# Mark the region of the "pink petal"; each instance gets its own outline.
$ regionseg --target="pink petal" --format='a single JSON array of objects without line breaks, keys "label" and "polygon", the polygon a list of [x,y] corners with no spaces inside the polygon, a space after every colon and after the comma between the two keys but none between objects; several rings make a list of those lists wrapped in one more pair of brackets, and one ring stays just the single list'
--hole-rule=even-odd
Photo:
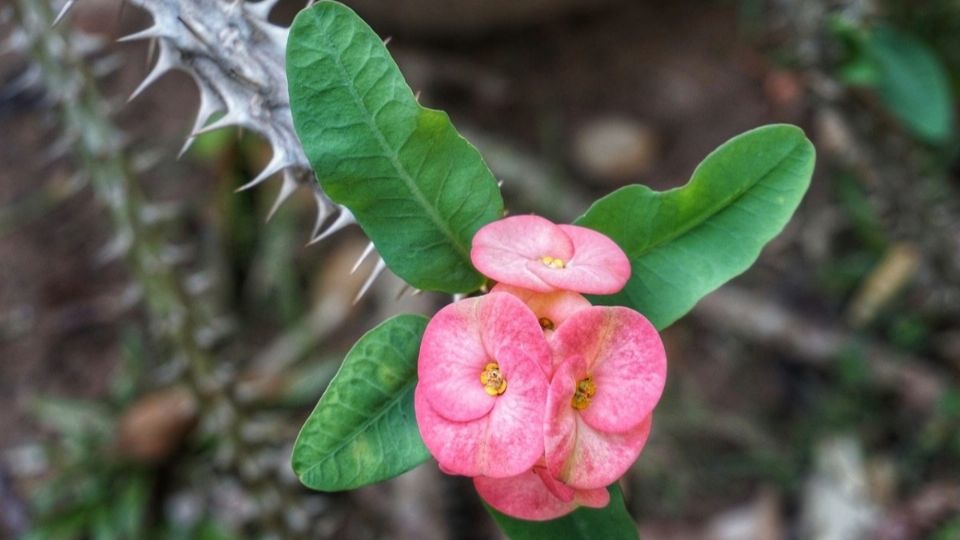
[{"label": "pink petal", "polygon": [[[517,348],[534,361],[544,373],[549,373],[552,366],[550,350],[536,317],[518,298],[505,293],[492,293],[481,297],[469,298],[444,307],[429,322],[422,341],[419,355],[418,376],[426,397],[437,412],[452,421],[468,421],[481,417],[490,411],[498,397],[488,395],[480,381],[480,376],[487,363],[510,363],[512,358],[500,359],[503,347]],[[502,369],[510,386],[509,365],[500,365]]]},{"label": "pink petal", "polygon": [[[524,403],[520,393],[513,399],[499,400],[489,415],[467,422],[452,421],[437,413],[425,396],[420,384],[415,389],[414,403],[416,419],[422,439],[444,472],[469,476],[483,475],[497,478],[515,475],[533,466],[543,455],[543,439],[542,426],[543,418],[543,400],[538,404]],[[534,367],[534,372],[539,374],[539,368]]]},{"label": "pink petal", "polygon": [[462,422],[476,419],[488,414],[497,398],[487,394],[480,382],[480,375],[487,363],[493,361],[484,346],[477,313],[479,305],[484,297],[466,299],[442,308],[428,323],[421,343],[418,364],[419,389],[430,402],[436,410],[441,411],[447,419]]},{"label": "pink petal", "polygon": [[548,293],[544,293],[500,283],[493,288],[491,292],[504,292],[517,297],[531,309],[538,320],[543,319],[549,320],[554,325],[552,329],[544,328],[544,334],[549,338],[562,323],[575,312],[591,305],[587,299],[578,293],[567,291],[556,291]]},{"label": "pink petal", "polygon": [[574,244],[574,255],[567,263],[563,273],[552,273],[548,276],[538,273],[540,277],[549,284],[559,289],[573,290],[589,294],[613,294],[621,291],[631,276],[631,264],[623,250],[609,237],[591,229],[573,225],[558,225]]},{"label": "pink petal", "polygon": [[543,456],[543,426],[548,386],[548,382],[540,364],[518,347],[503,347],[500,352],[501,369],[507,381],[507,389],[498,399],[490,414],[490,428],[488,434],[488,452],[500,469],[496,472],[486,472],[486,476],[512,476],[530,467]]},{"label": "pink petal", "polygon": [[578,505],[594,508],[602,508],[607,506],[610,501],[610,495],[607,488],[596,488],[594,489],[580,489],[576,490],[576,501]]},{"label": "pink petal", "polygon": [[437,414],[424,395],[423,386],[419,383],[415,389],[414,401],[415,415],[420,433],[426,447],[437,461],[441,469],[449,474],[458,474],[468,476],[476,476],[483,473],[481,464],[476,460],[485,437],[488,424],[488,416],[467,422],[455,422]]},{"label": "pink petal", "polygon": [[632,431],[650,415],[662,395],[666,376],[666,354],[658,333],[649,321],[637,312],[624,307],[602,307],[598,306],[578,311],[557,329],[551,341],[558,361],[577,355],[584,356],[587,370],[597,390],[589,406],[578,412],[583,420],[593,428],[603,432],[616,433]]},{"label": "pink petal", "polygon": [[479,495],[492,507],[505,514],[516,518],[534,521],[543,521],[557,518],[571,512],[577,507],[573,500],[563,501],[555,497],[546,487],[537,474],[529,470],[513,477],[497,479],[480,476],[474,478],[474,485]]},{"label": "pink petal", "polygon": [[570,502],[574,500],[576,496],[576,490],[557,480],[550,475],[545,465],[539,466],[534,466],[533,470],[540,478],[544,485],[551,493],[556,498],[564,502]]},{"label": "pink petal", "polygon": [[529,269],[528,263],[535,261],[539,266],[545,266],[540,261],[542,257],[548,256],[567,261],[574,255],[573,244],[566,234],[556,225],[542,217],[531,215],[509,217],[490,223],[479,230],[475,235],[472,242],[471,258],[475,267],[486,276],[499,282],[543,292],[555,290]]},{"label": "pink petal", "polygon": [[602,507],[609,503],[609,495],[606,489],[577,491],[565,486],[570,496],[566,499],[557,498],[544,481],[557,482],[544,473],[542,468],[536,467],[519,475],[510,478],[496,479],[481,476],[474,478],[474,484],[480,496],[489,504],[501,512],[516,518],[537,521],[555,519],[573,511],[579,506]]},{"label": "pink petal", "polygon": [[551,475],[568,485],[577,489],[595,489],[609,485],[623,475],[636,460],[649,435],[652,416],[647,417],[631,430],[621,433],[607,433],[594,429],[584,421],[581,413],[593,407],[593,403],[582,411],[578,411],[570,404],[578,382],[585,374],[586,364],[581,356],[573,356],[559,366],[551,383],[547,401],[547,416],[544,431],[546,465]]},{"label": "pink petal", "polygon": [[652,415],[633,430],[616,434],[599,432],[587,425],[579,415],[573,415],[574,424],[570,429],[573,433],[568,436],[573,444],[569,447],[566,459],[559,460],[560,453],[551,453],[551,437],[547,435],[547,462],[550,473],[565,483],[577,489],[596,489],[610,484],[618,480],[636,461],[648,438],[652,422]]},{"label": "pink petal", "polygon": [[517,349],[541,368],[544,376],[552,371],[552,352],[544,336],[536,315],[518,298],[506,293],[493,292],[481,297],[481,301],[477,306],[477,317],[481,332],[483,342],[489,356],[499,363],[508,383],[508,392],[512,377],[511,373],[513,360],[519,357],[515,354],[504,354],[504,349]]}]

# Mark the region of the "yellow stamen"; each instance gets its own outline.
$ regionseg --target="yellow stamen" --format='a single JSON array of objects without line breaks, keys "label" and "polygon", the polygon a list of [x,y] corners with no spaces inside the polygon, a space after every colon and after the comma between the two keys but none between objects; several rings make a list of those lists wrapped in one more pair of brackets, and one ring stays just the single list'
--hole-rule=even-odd
[{"label": "yellow stamen", "polygon": [[579,410],[587,409],[591,402],[591,398],[596,394],[596,386],[590,377],[587,377],[577,382],[576,391],[572,399],[571,403],[574,409]]},{"label": "yellow stamen", "polygon": [[492,362],[485,365],[484,369],[480,375],[480,381],[484,388],[486,393],[491,396],[495,396],[503,394],[506,390],[507,386],[507,382],[500,372],[498,364]]},{"label": "yellow stamen", "polygon": [[554,330],[555,326],[554,322],[550,319],[545,317],[541,317],[538,321],[540,325],[543,330]]},{"label": "yellow stamen", "polygon": [[541,258],[541,262],[546,266],[553,269],[561,269],[565,268],[565,262],[561,259],[550,256],[545,256]]}]

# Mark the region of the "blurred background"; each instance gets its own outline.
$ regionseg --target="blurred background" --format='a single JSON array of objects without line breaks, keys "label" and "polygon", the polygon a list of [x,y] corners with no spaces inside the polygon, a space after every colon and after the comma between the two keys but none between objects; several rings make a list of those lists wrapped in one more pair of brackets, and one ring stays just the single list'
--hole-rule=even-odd
[{"label": "blurred background", "polygon": [[[358,0],[350,2],[384,38],[422,104],[447,110],[501,179],[508,208],[570,222],[598,197],[631,182],[662,189],[683,185],[699,161],[728,138],[763,123],[786,122],[802,125],[819,151],[814,181],[796,216],[751,270],[703,300],[692,313],[664,332],[671,372],[649,444],[621,485],[644,540],[959,539],[960,527],[960,148],[953,117],[960,74],[960,4],[953,0],[749,0],[652,2],[608,0]],[[394,480],[348,493],[314,494],[300,487],[288,464],[294,437],[347,350],[362,333],[396,312],[434,313],[449,297],[410,293],[389,271],[375,278],[375,255],[350,272],[368,244],[356,226],[346,226],[311,246],[318,207],[312,190],[274,177],[249,190],[234,192],[268,165],[274,148],[254,129],[225,128],[200,135],[178,160],[201,105],[197,84],[183,71],[167,73],[126,102],[164,50],[149,40],[117,43],[117,38],[151,26],[151,14],[115,0],[82,0],[54,27],[61,2],[6,0],[0,6],[0,119],[0,538],[197,538],[497,538],[468,480],[441,475],[432,462]],[[284,27],[304,3],[282,0],[271,10],[247,6]],[[197,40],[228,47],[230,40],[193,31]],[[336,216],[322,217],[321,231],[337,229]],[[285,201],[267,221],[279,193]]]}]

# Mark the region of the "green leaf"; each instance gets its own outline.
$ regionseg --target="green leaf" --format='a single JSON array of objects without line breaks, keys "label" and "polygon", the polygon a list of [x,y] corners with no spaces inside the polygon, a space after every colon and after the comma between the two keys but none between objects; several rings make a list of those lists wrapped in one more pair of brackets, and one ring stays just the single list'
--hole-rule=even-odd
[{"label": "green leaf", "polygon": [[946,70],[934,51],[918,38],[889,26],[879,26],[868,32],[856,32],[840,25],[835,30],[850,46],[852,53],[848,63],[841,68],[841,74],[849,84],[873,87],[885,106],[903,125],[917,136],[929,142],[938,143],[947,139],[952,135],[953,115],[953,98]]},{"label": "green leaf", "polygon": [[522,520],[506,516],[486,504],[486,508],[506,535],[512,540],[638,540],[639,536],[636,525],[627,511],[619,487],[615,484],[608,487],[610,494],[610,502],[607,507],[599,509],[581,508],[566,516],[553,520],[541,522]]},{"label": "green leaf", "polygon": [[298,135],[322,187],[332,199],[350,209],[389,267],[416,288],[454,293],[476,290],[484,281],[472,266],[469,255],[471,239],[480,227],[502,216],[504,206],[494,177],[475,148],[459,135],[445,113],[421,107],[380,38],[350,9],[338,3],[323,1],[299,14],[292,25],[287,48],[287,69],[292,113]]},{"label": "green leaf", "polygon": [[407,471],[428,459],[429,454],[420,437],[413,410],[413,391],[415,387],[419,346],[427,321],[425,317],[417,315],[400,315],[387,320],[364,335],[349,352],[341,367],[303,427],[295,444],[292,459],[292,468],[305,486],[322,491],[337,491],[350,489],[387,479]]},{"label": "green leaf", "polygon": [[639,185],[624,187],[594,203],[576,223],[606,233],[624,249],[631,261],[633,273],[626,287],[617,295],[593,298],[595,303],[627,305],[640,311],[658,328],[664,328],[689,311],[700,298],[750,267],[764,245],[782,230],[799,204],[810,182],[815,159],[815,150],[798,127],[786,125],[771,125],[754,129],[729,140],[709,155],[696,169],[690,181],[683,187],[661,192]]}]

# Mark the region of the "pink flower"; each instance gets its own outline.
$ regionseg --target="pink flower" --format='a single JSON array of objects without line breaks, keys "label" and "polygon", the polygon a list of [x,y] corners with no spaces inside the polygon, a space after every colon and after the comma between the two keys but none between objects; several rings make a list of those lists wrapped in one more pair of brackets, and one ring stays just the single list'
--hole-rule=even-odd
[{"label": "pink flower", "polygon": [[521,519],[538,521],[554,519],[571,512],[580,506],[601,508],[609,504],[609,492],[604,488],[584,490],[575,489],[565,485],[552,478],[543,465],[539,464],[517,476],[506,478],[475,477],[474,483],[479,495],[491,506],[503,513]]},{"label": "pink flower", "polygon": [[662,343],[654,327],[639,313],[624,307],[591,307],[576,312],[557,329],[551,340],[556,368],[549,388],[545,424],[545,452],[547,469],[553,477],[576,489],[596,489],[613,483],[634,463],[649,436],[652,412],[663,391],[666,374],[666,357]]},{"label": "pink flower", "polygon": [[524,302],[537,318],[540,325],[548,339],[561,324],[574,313],[591,305],[587,299],[578,293],[567,291],[558,291],[543,293],[500,283],[493,288],[491,292],[502,292],[511,294]]},{"label": "pink flower", "polygon": [[438,312],[428,324],[421,345],[418,369],[419,381],[415,391],[415,412],[420,432],[425,444],[445,472],[470,476],[482,475],[495,478],[515,476],[531,468],[543,455],[543,423],[548,383],[547,374],[551,368],[550,350],[536,317],[520,300],[509,294],[495,292],[481,297],[467,299],[447,306]]},{"label": "pink flower", "polygon": [[606,236],[590,229],[572,225],[557,225],[536,215],[524,215],[505,218],[491,223],[480,229],[473,238],[471,256],[473,263],[480,272],[499,282],[540,292],[564,290],[590,294],[614,294],[623,288],[631,274],[630,262],[619,246]]}]

